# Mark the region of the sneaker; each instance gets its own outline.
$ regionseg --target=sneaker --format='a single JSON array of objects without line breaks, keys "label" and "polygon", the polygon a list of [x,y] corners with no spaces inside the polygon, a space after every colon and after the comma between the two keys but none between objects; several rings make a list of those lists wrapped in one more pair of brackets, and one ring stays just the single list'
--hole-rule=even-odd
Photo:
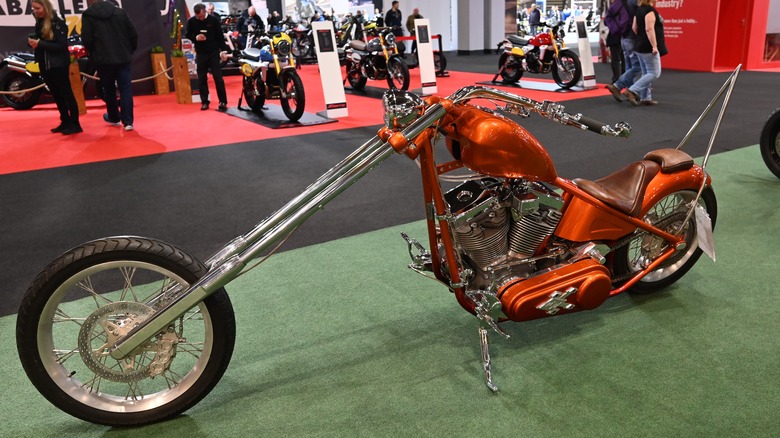
[{"label": "sneaker", "polygon": [[129,125],[125,125],[124,128],[125,131],[132,131],[134,130],[134,126],[130,124]]},{"label": "sneaker", "polygon": [[61,132],[61,134],[66,135],[70,135],[83,132],[83,130],[80,125],[76,124],[77,125],[70,125],[64,128]]},{"label": "sneaker", "polygon": [[207,102],[203,102],[201,106],[201,111],[204,111],[209,109],[209,103]]},{"label": "sneaker", "polygon": [[109,114],[105,113],[103,115],[103,120],[107,123],[112,126],[119,126],[122,124],[119,122],[114,122],[110,120],[108,115]]},{"label": "sneaker", "polygon": [[621,94],[619,89],[614,85],[613,84],[610,84],[606,85],[607,90],[611,93],[615,100],[619,102],[623,102],[624,100]]},{"label": "sneaker", "polygon": [[640,101],[641,105],[645,105],[650,106],[658,105],[658,101],[657,101],[650,99]]},{"label": "sneaker", "polygon": [[630,89],[625,89],[621,94],[626,97],[626,98],[632,105],[636,106],[640,105],[640,103],[639,96],[635,93],[629,90]]},{"label": "sneaker", "polygon": [[227,104],[222,102],[220,102],[218,107],[218,111],[223,112],[227,111]]}]

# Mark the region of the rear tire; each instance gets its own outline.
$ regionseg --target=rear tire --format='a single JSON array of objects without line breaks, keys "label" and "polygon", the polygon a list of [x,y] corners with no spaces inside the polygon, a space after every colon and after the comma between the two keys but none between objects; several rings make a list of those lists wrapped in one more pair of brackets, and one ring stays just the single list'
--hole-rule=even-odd
[{"label": "rear tire", "polygon": [[265,85],[260,75],[257,75],[250,78],[244,76],[243,83],[243,91],[247,104],[252,110],[253,112],[260,113],[262,110],[265,102],[266,92]]},{"label": "rear tire", "polygon": [[443,53],[439,52],[434,52],[433,56],[434,60],[435,71],[440,74],[446,72],[447,62],[446,58]]},{"label": "rear tire", "polygon": [[226,292],[222,288],[170,324],[169,329],[151,338],[125,360],[115,360],[108,355],[108,348],[120,336],[164,306],[169,298],[165,296],[192,284],[207,272],[207,268],[191,256],[164,242],[137,237],[114,237],[89,242],[67,252],[47,266],[36,278],[24,296],[17,319],[16,333],[17,349],[27,376],[44,397],[64,412],[86,421],[113,426],[135,426],[169,419],[189,409],[209,393],[221,378],[231,359],[236,333],[233,309]]},{"label": "rear tire", "polygon": [[285,98],[283,96],[280,100],[283,111],[290,121],[296,122],[301,118],[304,113],[305,105],[305,94],[301,78],[293,69],[288,69],[281,72],[280,82],[281,92],[289,97]]},{"label": "rear tire", "polygon": [[361,74],[360,66],[353,62],[347,62],[347,79],[351,87],[356,90],[363,90],[367,82],[367,78]]},{"label": "rear tire", "polygon": [[[629,290],[633,293],[645,294],[655,292],[672,284],[678,280],[697,262],[703,251],[699,248],[695,217],[691,217],[684,229],[685,241],[687,245],[685,249],[671,256],[660,266],[646,275]],[[663,240],[646,232],[640,232],[630,242],[615,251],[615,274],[619,277],[640,271],[657,257],[667,247]],[[696,190],[683,190],[671,194],[663,198],[650,209],[642,220],[655,225],[668,232],[675,232],[687,213],[686,205],[696,197]],[[698,203],[707,210],[714,230],[717,215],[717,204],[714,192],[711,186],[704,189]]]},{"label": "rear tire", "polygon": [[[0,77],[0,90],[7,92],[12,92],[32,88],[42,83],[42,81],[33,79],[21,73],[9,70],[6,70]],[[2,94],[0,96],[5,104],[10,107],[17,110],[23,110],[30,109],[38,103],[43,92],[43,88],[39,88],[35,90],[22,93],[10,94]]]},{"label": "rear tire", "polygon": [[777,108],[767,120],[762,130],[760,138],[760,149],[762,157],[766,165],[774,175],[780,178],[780,108]]}]

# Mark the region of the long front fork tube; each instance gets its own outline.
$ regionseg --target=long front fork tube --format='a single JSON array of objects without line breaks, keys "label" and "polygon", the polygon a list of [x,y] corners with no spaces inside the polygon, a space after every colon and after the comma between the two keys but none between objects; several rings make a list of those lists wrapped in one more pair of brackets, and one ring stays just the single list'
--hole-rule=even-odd
[{"label": "long front fork tube", "polygon": [[301,194],[255,227],[252,231],[234,240],[209,260],[210,271],[185,291],[178,294],[177,298],[136,327],[115,343],[111,350],[112,357],[120,359],[130,354],[146,340],[163,330],[168,324],[226,284],[236,278],[251,260],[257,257],[291,232],[325,205],[383,161],[395,153],[392,147],[375,137],[321,177]]},{"label": "long front fork tube", "polygon": [[[301,194],[265,220],[246,235],[234,240],[209,260],[210,271],[186,290],[177,294],[173,300],[118,340],[111,348],[111,356],[118,359],[128,356],[144,342],[164,329],[171,322],[239,275],[249,261],[257,257],[295,229],[317,211],[379,164],[396,152],[390,144],[375,136],[312,184]],[[399,135],[407,141],[416,137],[447,113],[442,104],[433,104],[423,115],[402,131],[392,135]]]}]

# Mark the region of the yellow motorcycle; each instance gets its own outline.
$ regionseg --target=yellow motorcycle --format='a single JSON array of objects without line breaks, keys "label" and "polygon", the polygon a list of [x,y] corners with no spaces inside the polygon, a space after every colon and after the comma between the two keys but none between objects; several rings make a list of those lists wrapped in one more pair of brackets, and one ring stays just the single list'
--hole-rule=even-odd
[{"label": "yellow motorcycle", "polygon": [[292,51],[292,40],[287,33],[279,32],[269,35],[259,32],[254,35],[261,48],[251,47],[242,51],[239,61],[241,71],[244,76],[243,81],[242,95],[253,112],[261,112],[266,99],[279,99],[284,113],[290,121],[298,121],[304,113],[305,101],[305,94],[302,81],[295,68],[295,61]]}]

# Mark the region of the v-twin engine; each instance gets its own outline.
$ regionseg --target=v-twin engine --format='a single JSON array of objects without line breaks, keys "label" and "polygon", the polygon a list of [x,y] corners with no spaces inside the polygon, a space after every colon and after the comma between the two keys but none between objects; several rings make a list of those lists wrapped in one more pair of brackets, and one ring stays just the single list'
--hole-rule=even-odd
[{"label": "v-twin engine", "polygon": [[562,217],[560,210],[564,202],[556,192],[544,184],[521,181],[502,181],[491,177],[466,182],[448,192],[445,196],[454,218],[452,225],[456,244],[466,263],[472,268],[474,274],[469,280],[469,289],[486,289],[492,284],[502,284],[512,279],[527,278],[536,268],[536,261],[547,257],[538,257],[537,252],[551,235]]}]

